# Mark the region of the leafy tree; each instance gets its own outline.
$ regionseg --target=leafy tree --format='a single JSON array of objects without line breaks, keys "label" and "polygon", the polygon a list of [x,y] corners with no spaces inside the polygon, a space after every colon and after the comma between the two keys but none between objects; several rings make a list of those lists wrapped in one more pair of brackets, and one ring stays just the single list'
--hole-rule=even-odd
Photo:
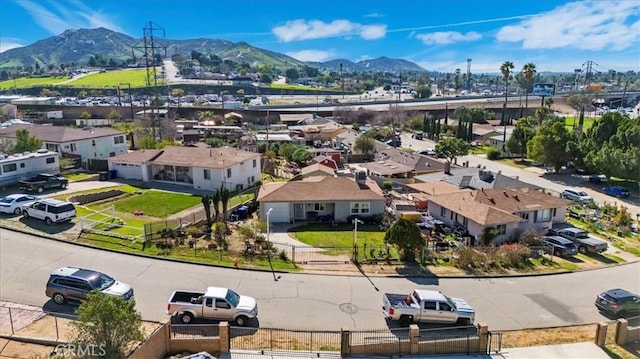
[{"label": "leafy tree", "polygon": [[539,127],[534,136],[527,144],[527,149],[528,157],[536,161],[552,165],[557,173],[563,165],[567,164],[572,158],[569,149],[568,144],[574,140],[573,134],[568,131],[563,122],[556,121],[546,123]]},{"label": "leafy tree", "polygon": [[220,216],[220,208],[221,194],[220,189],[217,189],[213,194],[211,198],[211,200],[214,210],[215,214],[214,221],[218,223]]},{"label": "leafy tree", "polygon": [[425,99],[430,97],[432,93],[430,87],[426,85],[420,85],[416,87],[415,92],[415,97],[421,99]]},{"label": "leafy tree", "polygon": [[534,76],[537,72],[536,67],[536,65],[532,63],[528,63],[523,66],[521,72],[523,76],[526,81],[525,102],[525,107],[528,108],[528,96],[531,86],[531,81]]},{"label": "leafy tree", "polygon": [[80,117],[85,120],[87,120],[91,118],[92,117],[90,113],[86,111],[82,112],[82,113]]},{"label": "leafy tree", "polygon": [[424,120],[420,115],[412,117],[409,121],[409,126],[412,131],[422,131],[424,126]]},{"label": "leafy tree", "polygon": [[467,155],[470,149],[470,145],[466,141],[459,138],[453,137],[445,137],[437,143],[434,149],[438,157],[442,157],[446,158],[449,163],[454,162],[457,157]]},{"label": "leafy tree", "polygon": [[122,116],[120,112],[113,110],[107,115],[107,119],[115,120],[119,120],[122,119]]},{"label": "leafy tree", "polygon": [[293,154],[296,149],[297,146],[293,144],[289,143],[282,143],[279,147],[278,152],[279,156],[283,157],[289,161],[293,161]]},{"label": "leafy tree", "polygon": [[516,123],[515,128],[512,133],[506,144],[507,149],[512,153],[517,154],[521,154],[524,159],[527,153],[527,144],[530,139],[535,135],[535,122],[536,120],[532,117],[520,118]]},{"label": "leafy tree", "polygon": [[304,146],[298,146],[295,150],[292,155],[292,160],[297,163],[299,164],[303,164],[307,161],[312,158],[313,154]]},{"label": "leafy tree", "polygon": [[229,201],[231,199],[232,195],[230,191],[225,187],[223,182],[221,186],[220,191],[220,201],[222,206],[222,210],[221,215],[222,215],[222,219],[226,227],[226,219],[227,219],[226,215],[228,207]]},{"label": "leafy tree", "polygon": [[135,300],[125,301],[122,297],[107,295],[95,291],[88,294],[86,300],[80,304],[76,311],[78,317],[76,321],[72,321],[71,324],[77,333],[77,343],[101,345],[106,358],[124,358],[129,354],[125,352],[132,342],[141,341],[144,337],[142,327],[142,318],[140,313],[135,310]]},{"label": "leafy tree", "polygon": [[369,135],[364,134],[358,137],[355,141],[354,146],[354,150],[358,151],[362,153],[366,156],[367,156],[375,150],[375,140]]},{"label": "leafy tree", "polygon": [[300,78],[300,74],[298,70],[295,68],[290,68],[286,70],[285,75],[287,79],[287,83],[288,82],[294,81]]},{"label": "leafy tree", "polygon": [[138,148],[143,149],[155,149],[156,147],[156,142],[151,136],[145,135],[144,136],[140,136],[138,139]]},{"label": "leafy tree", "polygon": [[28,129],[20,129],[16,131],[16,141],[12,151],[14,153],[30,152],[35,151],[42,148],[42,141],[34,136],[30,136]]},{"label": "leafy tree", "polygon": [[389,244],[396,246],[402,253],[403,259],[411,261],[415,259],[418,251],[425,243],[420,230],[416,223],[406,219],[401,218],[392,225],[387,231],[384,238],[384,241]]},{"label": "leafy tree", "polygon": [[273,77],[268,73],[262,73],[260,76],[260,82],[264,83],[265,84],[271,84],[273,81]]}]

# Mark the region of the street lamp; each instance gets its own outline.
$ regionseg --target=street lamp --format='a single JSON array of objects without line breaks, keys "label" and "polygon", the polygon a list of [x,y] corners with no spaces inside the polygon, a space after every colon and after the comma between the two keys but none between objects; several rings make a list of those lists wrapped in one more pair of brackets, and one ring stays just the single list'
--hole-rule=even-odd
[{"label": "street lamp", "polygon": [[353,253],[354,259],[354,263],[357,263],[358,261],[357,241],[357,235],[358,223],[363,224],[365,223],[357,218],[353,218],[354,230],[354,235],[353,246],[354,248]]},{"label": "street lamp", "polygon": [[272,245],[270,241],[270,215],[273,209],[274,208],[269,208],[266,214],[266,224],[267,236],[266,238],[268,250],[267,257],[268,255],[268,260],[273,275],[274,281],[279,281],[277,280],[281,277],[276,277],[276,275],[272,265],[271,258],[271,249]]}]

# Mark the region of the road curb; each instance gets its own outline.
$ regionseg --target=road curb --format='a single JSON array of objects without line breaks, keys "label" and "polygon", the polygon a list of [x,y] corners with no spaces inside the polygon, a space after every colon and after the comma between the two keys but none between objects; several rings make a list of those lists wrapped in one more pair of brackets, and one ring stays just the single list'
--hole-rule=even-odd
[{"label": "road curb", "polygon": [[582,269],[570,271],[566,270],[557,272],[531,273],[494,275],[431,275],[427,274],[421,275],[401,275],[397,274],[379,275],[370,275],[365,272],[344,274],[335,274],[330,271],[304,272],[290,272],[266,269],[222,266],[208,263],[201,263],[171,258],[166,258],[155,256],[127,252],[78,242],[43,233],[36,233],[20,228],[9,226],[4,223],[0,223],[0,228],[6,230],[53,240],[60,242],[93,249],[107,251],[113,253],[121,254],[151,259],[204,266],[219,268],[241,270],[259,272],[272,272],[282,274],[326,275],[348,277],[367,277],[374,278],[378,277],[383,278],[434,278],[463,279],[476,278],[481,279],[514,278],[548,276],[584,272],[610,268],[614,266],[619,266],[633,264],[639,262],[640,258],[635,260],[604,267]]}]

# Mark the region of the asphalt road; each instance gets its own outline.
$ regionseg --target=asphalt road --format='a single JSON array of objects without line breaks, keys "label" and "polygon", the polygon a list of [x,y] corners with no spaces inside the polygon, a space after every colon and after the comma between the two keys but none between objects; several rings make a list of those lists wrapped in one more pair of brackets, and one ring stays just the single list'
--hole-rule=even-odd
[{"label": "asphalt road", "polygon": [[594,308],[593,301],[598,292],[615,287],[621,287],[640,293],[640,262],[604,269],[558,275],[486,279],[466,278],[405,278],[311,275],[282,273],[279,281],[274,281],[272,273],[219,268],[136,257],[97,250],[0,229],[0,300],[40,306],[49,311],[71,312],[72,308],[55,306],[44,294],[44,287],[49,273],[60,266],[71,265],[100,270],[134,286],[138,309],[146,320],[161,320],[167,318],[165,314],[166,302],[174,289],[201,290],[210,285],[230,287],[240,293],[257,297],[259,304],[259,325],[263,327],[304,328],[319,330],[338,330],[343,327],[357,329],[388,327],[380,310],[381,297],[383,292],[408,293],[417,286],[440,290],[449,295],[465,299],[476,308],[478,322],[487,323],[491,330],[503,330],[544,327],[591,323],[607,320]]}]

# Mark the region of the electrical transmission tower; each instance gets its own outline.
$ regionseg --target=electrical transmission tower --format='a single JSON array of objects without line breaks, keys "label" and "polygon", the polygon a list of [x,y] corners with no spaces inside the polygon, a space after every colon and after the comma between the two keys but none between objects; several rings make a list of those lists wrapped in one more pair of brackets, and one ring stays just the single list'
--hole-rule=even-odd
[{"label": "electrical transmission tower", "polygon": [[593,61],[590,60],[585,62],[582,66],[583,69],[585,74],[584,81],[585,88],[588,88],[589,85],[591,85],[591,81],[593,77],[594,67],[595,65],[595,67],[599,66],[598,64]]},{"label": "electrical transmission tower", "polygon": [[[159,76],[164,82],[164,77],[158,74],[157,69],[158,66],[163,66],[163,60],[166,56],[166,46],[159,41],[154,34],[154,32],[161,32],[161,39],[165,39],[165,32],[164,28],[150,21],[143,29],[143,36],[142,43],[135,44],[133,48],[142,52],[142,57],[146,70],[146,94],[152,94],[152,99],[150,102],[150,125],[152,132],[152,137],[154,141],[162,138],[162,129],[163,125],[160,119],[160,101],[158,93],[159,89]],[[144,116],[147,117],[146,105],[146,101],[143,101],[144,105]],[[163,76],[165,71],[162,71]]]}]

